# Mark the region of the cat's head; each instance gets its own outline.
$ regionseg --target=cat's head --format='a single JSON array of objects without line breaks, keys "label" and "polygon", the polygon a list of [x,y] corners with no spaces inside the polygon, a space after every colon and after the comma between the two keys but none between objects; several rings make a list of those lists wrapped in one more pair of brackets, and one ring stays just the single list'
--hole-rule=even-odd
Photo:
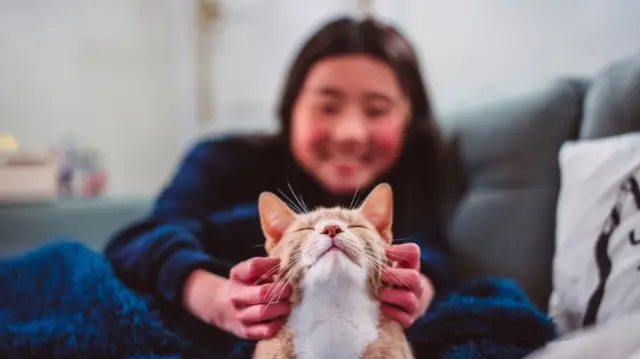
[{"label": "cat's head", "polygon": [[303,291],[327,283],[332,280],[339,280],[350,285],[360,286],[374,296],[380,288],[382,269],[386,263],[385,248],[392,243],[393,197],[391,188],[387,183],[376,186],[359,207],[354,209],[342,208],[321,208],[305,213],[296,213],[274,194],[267,192],[260,195],[259,208],[262,229],[266,238],[265,248],[269,256],[281,258],[281,267],[280,278],[287,281]]}]

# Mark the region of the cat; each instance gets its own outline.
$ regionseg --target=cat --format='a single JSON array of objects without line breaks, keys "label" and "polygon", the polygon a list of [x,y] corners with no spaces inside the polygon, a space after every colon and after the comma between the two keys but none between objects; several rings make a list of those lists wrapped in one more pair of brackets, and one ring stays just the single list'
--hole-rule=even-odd
[{"label": "cat", "polygon": [[293,289],[290,299],[292,310],[285,325],[275,337],[258,342],[252,358],[259,359],[413,359],[413,353],[402,328],[399,324],[382,316],[377,296],[382,288],[382,269],[387,263],[384,249],[392,243],[393,201],[392,188],[384,183],[375,187],[358,208],[350,209],[341,207],[316,209],[305,213],[296,213],[273,193],[263,192],[259,198],[258,205],[262,230],[266,238],[265,245],[267,256],[281,258],[280,270],[276,275],[276,284],[290,283]]}]

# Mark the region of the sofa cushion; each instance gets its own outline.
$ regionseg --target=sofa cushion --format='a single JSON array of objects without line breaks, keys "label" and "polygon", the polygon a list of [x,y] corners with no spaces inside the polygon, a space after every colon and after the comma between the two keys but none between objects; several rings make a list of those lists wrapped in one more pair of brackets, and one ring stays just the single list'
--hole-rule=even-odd
[{"label": "sofa cushion", "polygon": [[551,268],[554,245],[555,211],[559,184],[557,153],[564,142],[577,136],[583,95],[587,85],[583,80],[563,80],[553,82],[530,91],[445,116],[441,120],[449,148],[450,162],[454,165],[450,170],[448,180],[453,186],[453,209],[450,216],[450,243],[463,277],[496,276],[513,278],[519,282],[536,305],[545,310],[551,288]]},{"label": "sofa cushion", "polygon": [[580,134],[580,138],[593,139],[611,136],[640,130],[640,54],[613,63],[602,70],[594,79],[585,97],[584,106],[584,116]]}]

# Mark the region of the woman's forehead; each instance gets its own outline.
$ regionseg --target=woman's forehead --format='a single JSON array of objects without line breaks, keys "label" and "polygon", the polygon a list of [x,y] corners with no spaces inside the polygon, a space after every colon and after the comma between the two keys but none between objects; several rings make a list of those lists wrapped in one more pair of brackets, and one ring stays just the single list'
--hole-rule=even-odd
[{"label": "woman's forehead", "polygon": [[388,97],[401,96],[402,94],[400,85],[395,73],[386,63],[376,59],[362,55],[350,55],[322,60],[313,66],[307,75],[305,82],[304,89],[316,94],[334,96],[343,94],[362,93],[372,93],[381,94]]},{"label": "woman's forehead", "polygon": [[346,100],[350,98],[353,98],[357,100],[374,101],[381,101],[395,103],[400,101],[399,94],[387,88],[359,88],[354,90],[343,86],[327,84],[319,86],[307,88],[307,95],[315,97],[342,100]]}]

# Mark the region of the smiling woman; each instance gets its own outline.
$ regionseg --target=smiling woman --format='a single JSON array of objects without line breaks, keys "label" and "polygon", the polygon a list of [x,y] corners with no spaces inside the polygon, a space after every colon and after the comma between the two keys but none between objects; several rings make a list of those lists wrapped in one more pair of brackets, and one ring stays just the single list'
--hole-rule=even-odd
[{"label": "smiling woman", "polygon": [[353,193],[361,185],[366,186],[393,166],[400,155],[404,136],[410,117],[410,103],[401,89],[394,73],[384,62],[365,55],[343,55],[321,61],[310,71],[294,108],[291,135],[293,154],[304,169],[326,186],[329,191],[337,193]]},{"label": "smiling woman", "polygon": [[[152,212],[145,220],[133,224],[116,235],[107,246],[106,254],[119,276],[132,288],[152,294],[166,303],[169,311],[185,309],[192,315],[220,329],[220,343],[236,343],[238,337],[255,340],[275,337],[290,315],[291,285],[280,288],[277,299],[267,296],[276,284],[270,282],[270,274],[279,267],[279,259],[266,257],[257,203],[260,193],[290,188],[298,194],[291,204],[301,215],[315,208],[336,206],[353,209],[359,205],[358,195],[369,192],[384,181],[394,189],[392,228],[381,227],[375,229],[384,239],[401,238],[408,243],[390,245],[384,254],[392,265],[383,271],[382,279],[387,285],[375,300],[385,318],[407,329],[423,314],[434,297],[446,294],[455,283],[446,248],[440,210],[440,141],[416,56],[410,43],[393,27],[371,19],[358,20],[342,18],[327,23],[307,40],[296,57],[286,78],[278,112],[283,130],[274,136],[236,136],[202,141],[189,152],[173,178],[159,196]],[[232,340],[223,339],[225,333],[232,335]],[[224,212],[224,221],[218,220]]]}]

